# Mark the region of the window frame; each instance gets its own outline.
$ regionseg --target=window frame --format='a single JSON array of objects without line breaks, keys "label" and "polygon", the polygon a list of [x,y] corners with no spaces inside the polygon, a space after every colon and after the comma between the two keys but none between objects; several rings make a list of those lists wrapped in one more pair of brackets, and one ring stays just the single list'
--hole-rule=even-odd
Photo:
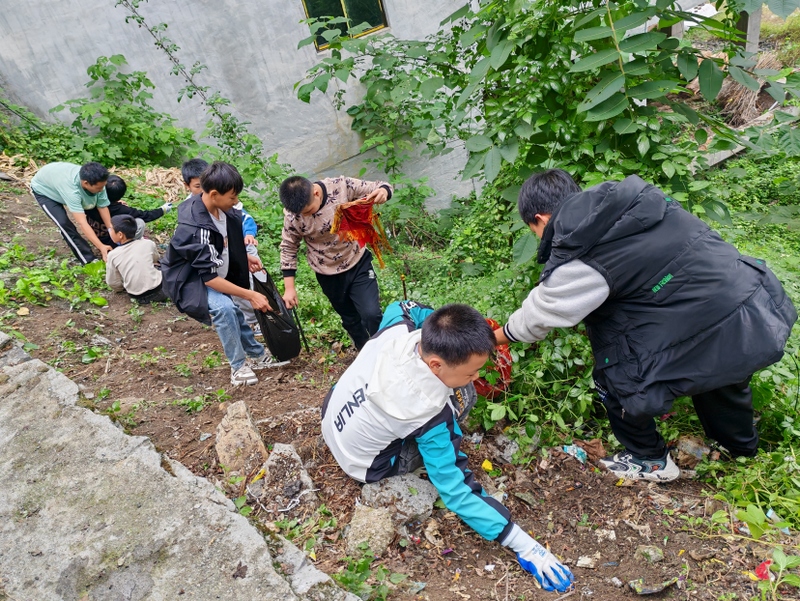
[{"label": "window frame", "polygon": [[[352,39],[360,38],[380,30],[389,28],[389,24],[387,15],[383,0],[376,0],[383,17],[384,24],[372,28],[353,36],[348,36]],[[314,37],[314,44],[318,53],[328,49],[330,45],[329,43],[319,46],[317,44],[316,34]],[[306,0],[301,0],[306,18],[307,19],[315,18],[310,15],[307,6]],[[345,2],[345,0],[337,0],[340,2],[345,18],[349,19]]]}]

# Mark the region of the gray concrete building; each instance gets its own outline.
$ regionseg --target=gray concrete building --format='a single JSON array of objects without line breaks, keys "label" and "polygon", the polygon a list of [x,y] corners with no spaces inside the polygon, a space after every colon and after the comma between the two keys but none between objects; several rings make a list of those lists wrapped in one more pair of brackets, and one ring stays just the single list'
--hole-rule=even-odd
[{"label": "gray concrete building", "polygon": [[[331,101],[333,89],[325,96],[316,93],[308,105],[297,99],[292,87],[312,65],[327,55],[310,44],[298,50],[298,42],[309,36],[308,26],[302,23],[307,11],[326,10],[339,3],[343,11],[354,10],[381,11],[385,20],[371,36],[388,32],[398,37],[420,39],[436,30],[440,21],[464,4],[462,0],[295,0],[150,0],[139,7],[149,24],[168,23],[167,35],[180,47],[180,59],[189,66],[197,60],[209,67],[199,78],[199,83],[218,90],[233,101],[233,110],[264,141],[268,151],[279,153],[280,160],[313,177],[357,173],[367,165],[359,151],[363,140],[350,128],[350,118],[343,110],[337,111]],[[113,0],[36,0],[28,2],[0,1],[0,86],[13,101],[27,106],[41,116],[53,119],[47,111],[65,100],[85,95],[86,69],[100,56],[124,54],[132,70],[145,70],[157,87],[152,106],[177,118],[180,124],[201,133],[208,118],[197,100],[176,101],[184,81],[170,74],[171,65],[164,53],[155,47],[149,32],[125,21],[128,12]],[[408,163],[405,171],[414,178],[426,176],[437,193],[430,206],[444,207],[453,194],[466,195],[472,190],[472,182],[462,182],[458,172],[466,161],[464,147],[432,161],[428,156]],[[368,172],[368,177],[384,177],[381,173]]]}]

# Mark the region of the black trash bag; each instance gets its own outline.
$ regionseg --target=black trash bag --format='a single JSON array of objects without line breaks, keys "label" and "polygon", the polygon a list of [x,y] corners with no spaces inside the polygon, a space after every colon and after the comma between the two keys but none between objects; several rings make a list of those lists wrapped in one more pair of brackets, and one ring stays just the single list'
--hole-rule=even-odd
[{"label": "black trash bag", "polygon": [[301,348],[300,332],[290,312],[287,308],[270,275],[266,273],[266,282],[262,282],[254,277],[253,282],[254,290],[264,295],[271,306],[275,311],[262,311],[254,309],[255,315],[259,324],[267,346],[274,357],[279,361],[286,361],[295,358],[300,354]]}]

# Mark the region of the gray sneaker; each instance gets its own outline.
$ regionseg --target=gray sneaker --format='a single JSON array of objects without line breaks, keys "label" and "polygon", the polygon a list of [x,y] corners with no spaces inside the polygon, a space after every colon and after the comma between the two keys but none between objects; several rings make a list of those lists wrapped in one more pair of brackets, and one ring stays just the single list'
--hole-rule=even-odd
[{"label": "gray sneaker", "polygon": [[252,370],[256,371],[271,368],[280,367],[289,364],[289,361],[277,361],[270,353],[266,353],[258,358],[247,358],[247,364]]},{"label": "gray sneaker", "polygon": [[627,479],[636,480],[645,480],[657,482],[668,482],[677,479],[680,474],[680,470],[672,460],[668,451],[663,459],[656,460],[640,459],[636,458],[629,452],[623,452],[600,460],[601,465],[614,475]]},{"label": "gray sneaker", "polygon": [[237,370],[232,370],[231,377],[231,382],[233,386],[250,385],[254,385],[258,383],[258,378],[247,363]]}]

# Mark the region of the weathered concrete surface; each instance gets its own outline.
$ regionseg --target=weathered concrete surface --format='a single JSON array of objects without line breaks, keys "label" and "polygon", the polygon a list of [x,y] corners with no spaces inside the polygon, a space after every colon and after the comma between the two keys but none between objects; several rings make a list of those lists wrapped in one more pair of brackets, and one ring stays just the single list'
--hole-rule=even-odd
[{"label": "weathered concrete surface", "polygon": [[[310,35],[301,0],[253,3],[242,0],[220,0],[200,3],[190,0],[141,3],[140,10],[150,25],[168,23],[167,36],[180,47],[179,58],[189,67],[197,60],[209,67],[196,77],[198,83],[232,100],[231,110],[262,138],[267,149],[309,176],[344,173],[355,176],[363,162],[358,153],[363,141],[351,128],[351,119],[344,110],[335,110],[332,97],[339,85],[333,80],[326,95],[314,94],[309,105],[297,99],[293,87],[311,66],[329,55],[328,51],[318,52],[312,44],[298,50],[297,43]],[[176,101],[184,79],[170,75],[172,64],[154,44],[148,32],[124,21],[128,13],[110,0],[38,0],[34,2],[4,2],[0,11],[0,82],[5,94],[50,120],[49,110],[69,99],[86,96],[87,68],[100,56],[125,54],[132,70],[145,70],[156,86],[152,106],[177,118],[180,125],[202,132],[208,119],[199,98]],[[389,28],[382,30],[400,38],[421,39],[437,30],[440,21],[464,5],[463,0],[383,0]],[[472,191],[472,182],[461,182],[456,172],[463,168],[466,158],[463,146],[450,155],[432,160],[413,160],[404,170],[412,177],[428,176],[430,185],[438,191],[433,207],[446,205],[453,193],[464,196]],[[350,81],[347,100],[358,100],[360,86]],[[56,115],[69,123],[74,118],[67,110]],[[368,178],[386,177],[369,169]]]},{"label": "weathered concrete surface", "polygon": [[[162,457],[145,437],[128,437],[106,418],[76,405],[79,390],[74,383],[38,360],[23,361],[5,335],[0,334],[0,477],[0,598],[43,601],[238,600],[357,600],[343,591],[286,541],[274,536],[267,541],[246,519],[235,512],[233,504],[204,479],[196,477],[178,463]],[[289,575],[283,576],[275,571],[273,553],[279,553]]]}]

